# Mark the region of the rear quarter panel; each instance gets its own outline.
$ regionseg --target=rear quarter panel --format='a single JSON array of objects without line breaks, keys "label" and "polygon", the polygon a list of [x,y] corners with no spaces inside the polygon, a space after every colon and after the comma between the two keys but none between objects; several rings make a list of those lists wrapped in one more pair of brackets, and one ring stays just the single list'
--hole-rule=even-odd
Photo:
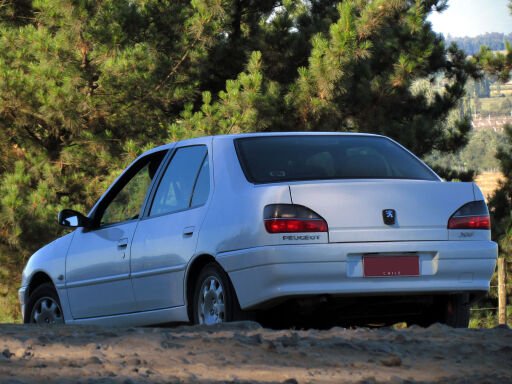
[{"label": "rear quarter panel", "polygon": [[259,246],[275,244],[275,240],[265,230],[263,219],[263,209],[267,204],[278,203],[291,203],[290,193],[288,185],[253,185],[246,180],[239,163],[232,139],[220,137],[213,140],[213,166],[214,180],[213,195],[204,221],[200,231],[196,254],[208,253],[214,256],[222,252]]}]

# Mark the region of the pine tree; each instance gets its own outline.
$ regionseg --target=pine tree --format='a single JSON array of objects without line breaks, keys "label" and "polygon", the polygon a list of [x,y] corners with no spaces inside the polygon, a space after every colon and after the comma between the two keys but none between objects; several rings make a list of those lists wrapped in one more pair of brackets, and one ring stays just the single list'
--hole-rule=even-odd
[{"label": "pine tree", "polygon": [[[443,151],[452,151],[463,146],[470,128],[469,119],[463,115],[448,131],[445,127],[449,114],[464,94],[464,86],[469,76],[476,75],[476,69],[455,46],[445,47],[441,36],[434,34],[426,18],[432,7],[444,7],[446,2],[424,1],[375,1],[367,3],[345,1],[339,5],[339,20],[330,27],[329,36],[319,35],[315,36],[308,67],[301,69],[299,79],[288,96],[288,101],[297,111],[296,116],[301,116],[294,124],[303,129],[364,131],[385,134],[398,140],[421,156],[435,149]],[[429,90],[414,91],[414,86],[417,81],[427,80],[432,83],[438,81],[440,73],[444,74],[442,84],[431,98],[428,94]]]},{"label": "pine tree", "polygon": [[[425,17],[433,10],[444,10],[447,1],[357,1],[347,0],[342,2],[284,2],[278,7],[274,7],[270,17],[268,2],[259,4],[260,18],[258,23],[248,21],[235,30],[246,31],[243,35],[233,34],[232,22],[225,32],[226,39],[211,49],[212,66],[208,71],[216,81],[206,81],[213,101],[217,101],[227,76],[235,77],[242,68],[242,61],[235,65],[236,69],[231,75],[224,73],[225,61],[217,61],[220,52],[229,53],[228,57],[250,57],[251,50],[261,51],[262,55],[261,71],[263,84],[271,84],[281,96],[272,105],[284,119],[273,119],[266,129],[270,131],[314,130],[331,131],[357,131],[381,133],[395,138],[422,156],[436,149],[443,152],[457,150],[465,145],[470,127],[470,117],[461,115],[449,124],[450,113],[458,104],[464,93],[464,87],[468,78],[478,76],[476,64],[468,61],[463,52],[455,46],[445,47],[442,36],[435,34]],[[426,81],[438,86],[422,89],[415,84]],[[239,13],[253,15],[258,12],[248,6]],[[241,44],[236,45],[231,42],[236,37]],[[237,2],[236,7],[244,6],[245,2]]]},{"label": "pine tree", "polygon": [[486,73],[501,82],[506,82],[509,80],[512,69],[512,44],[506,40],[505,45],[505,53],[491,51],[487,46],[482,46],[479,53],[472,59],[479,64]]},{"label": "pine tree", "polygon": [[206,90],[202,96],[202,105],[199,111],[193,112],[193,104],[188,104],[181,114],[181,118],[169,127],[170,140],[174,141],[193,136],[240,133],[254,131],[262,131],[271,126],[276,114],[275,106],[279,97],[276,83],[269,82],[263,83],[263,77],[261,71],[261,52],[255,51],[251,56],[246,71],[238,75],[237,79],[226,81],[226,90],[218,92],[218,101],[212,102],[212,93]]},{"label": "pine tree", "polygon": [[164,1],[153,0],[132,2],[105,1],[36,0],[32,1],[3,1],[0,10],[0,211],[5,217],[0,226],[0,296],[8,297],[8,313],[9,318],[19,316],[18,306],[14,305],[21,269],[30,253],[63,232],[54,224],[57,211],[68,206],[83,211],[89,209],[105,188],[126,164],[145,149],[166,140],[167,135],[166,124],[178,115],[187,103],[197,99],[200,73],[210,47],[219,33],[224,11],[220,0]]}]

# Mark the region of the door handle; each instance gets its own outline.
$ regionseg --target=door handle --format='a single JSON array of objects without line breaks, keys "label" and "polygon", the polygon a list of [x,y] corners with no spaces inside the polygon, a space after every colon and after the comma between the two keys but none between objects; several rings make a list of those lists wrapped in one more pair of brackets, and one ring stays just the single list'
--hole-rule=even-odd
[{"label": "door handle", "polygon": [[123,238],[119,240],[117,246],[119,249],[123,249],[127,247],[128,243],[128,238]]},{"label": "door handle", "polygon": [[194,226],[190,226],[183,229],[183,236],[185,237],[189,237],[193,235],[195,228]]}]

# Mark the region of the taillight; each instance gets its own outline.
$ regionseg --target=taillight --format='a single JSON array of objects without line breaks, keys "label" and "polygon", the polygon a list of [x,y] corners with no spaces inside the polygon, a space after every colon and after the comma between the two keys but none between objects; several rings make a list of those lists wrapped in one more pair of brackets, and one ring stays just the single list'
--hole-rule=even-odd
[{"label": "taillight", "polygon": [[264,210],[264,221],[267,232],[272,233],[288,233],[311,232],[328,232],[328,226],[325,220],[315,212],[303,206],[292,204],[272,204],[266,206]]},{"label": "taillight", "polygon": [[490,230],[490,217],[485,201],[481,200],[480,201],[476,201],[466,204],[457,210],[450,218],[448,224],[448,229],[479,229]]}]

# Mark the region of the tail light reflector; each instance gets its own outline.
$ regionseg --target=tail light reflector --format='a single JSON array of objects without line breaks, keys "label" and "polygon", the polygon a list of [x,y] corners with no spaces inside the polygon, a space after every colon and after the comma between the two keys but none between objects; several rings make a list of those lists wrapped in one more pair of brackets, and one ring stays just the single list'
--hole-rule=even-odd
[{"label": "tail light reflector", "polygon": [[267,232],[272,233],[290,233],[313,232],[328,232],[328,226],[325,220],[315,212],[303,206],[291,204],[272,204],[266,206],[264,210],[264,222]]},{"label": "tail light reflector", "polygon": [[482,201],[475,201],[464,205],[451,216],[448,223],[448,229],[477,229],[490,230],[490,216],[485,202],[481,200]]}]

